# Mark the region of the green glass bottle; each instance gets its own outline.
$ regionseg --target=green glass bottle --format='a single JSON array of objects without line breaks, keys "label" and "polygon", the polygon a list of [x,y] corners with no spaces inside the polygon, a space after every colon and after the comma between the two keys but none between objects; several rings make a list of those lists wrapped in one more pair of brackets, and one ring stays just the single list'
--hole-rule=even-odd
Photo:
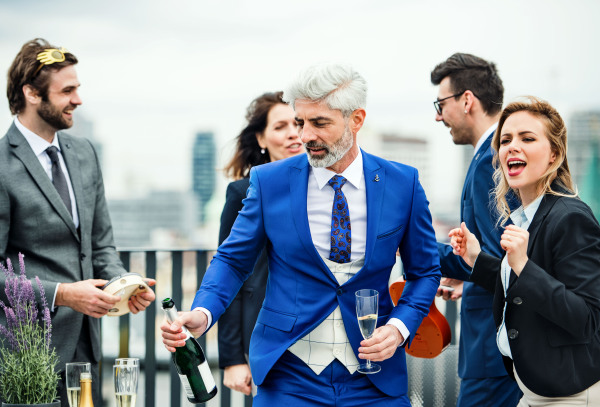
[{"label": "green glass bottle", "polygon": [[[185,346],[176,348],[176,352],[172,354],[172,358],[189,401],[195,404],[206,402],[214,397],[217,393],[217,389],[215,381],[211,373],[207,360],[201,347],[196,340],[185,327],[181,328],[186,335]],[[165,312],[168,321],[172,322],[177,318],[178,314],[174,302],[171,298],[165,298],[162,302],[162,307]]]}]

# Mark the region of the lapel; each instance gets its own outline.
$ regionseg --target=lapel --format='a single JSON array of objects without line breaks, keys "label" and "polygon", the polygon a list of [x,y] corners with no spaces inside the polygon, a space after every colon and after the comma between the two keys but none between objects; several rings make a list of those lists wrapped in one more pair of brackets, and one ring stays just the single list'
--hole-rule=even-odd
[{"label": "lapel", "polygon": [[558,200],[561,197],[556,195],[546,193],[538,209],[535,214],[533,219],[528,229],[529,234],[528,247],[528,251],[527,249],[528,256],[531,255],[531,251],[534,243],[536,239],[541,226],[546,217],[554,205]]},{"label": "lapel", "polygon": [[77,239],[79,238],[72,218],[61,199],[56,189],[48,176],[40,164],[38,159],[24,137],[13,123],[10,128],[7,134],[9,143],[13,148],[13,152],[16,156],[23,164],[40,190],[63,221]]},{"label": "lapel", "polygon": [[311,258],[313,264],[318,265],[325,273],[332,282],[337,285],[337,281],[315,248],[310,231],[307,212],[307,201],[308,179],[310,172],[310,168],[306,154],[303,158],[296,164],[289,167],[289,181],[292,212],[292,218],[300,241]]},{"label": "lapel", "polygon": [[472,159],[469,166],[463,187],[461,198],[461,207],[465,208],[464,207],[464,202],[467,198],[467,190],[471,189],[472,181],[475,174],[475,170],[480,159],[488,152],[494,132],[492,132],[483,143],[475,155]]},{"label": "lapel", "polygon": [[386,175],[385,171],[375,159],[372,155],[365,153],[361,151],[363,158],[363,174],[365,178],[367,213],[367,230],[365,256],[365,265],[368,264],[373,253],[374,248],[377,236],[377,232],[384,202],[383,198],[386,182]]}]

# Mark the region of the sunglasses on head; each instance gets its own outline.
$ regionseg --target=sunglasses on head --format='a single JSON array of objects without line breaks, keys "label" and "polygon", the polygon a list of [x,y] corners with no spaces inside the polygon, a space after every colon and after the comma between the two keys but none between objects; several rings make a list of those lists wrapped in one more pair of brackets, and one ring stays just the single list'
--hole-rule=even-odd
[{"label": "sunglasses on head", "polygon": [[33,74],[34,78],[44,66],[62,62],[66,60],[65,54],[69,52],[63,47],[59,49],[54,48],[50,49],[46,49],[37,55],[37,60],[41,62],[39,66]]}]

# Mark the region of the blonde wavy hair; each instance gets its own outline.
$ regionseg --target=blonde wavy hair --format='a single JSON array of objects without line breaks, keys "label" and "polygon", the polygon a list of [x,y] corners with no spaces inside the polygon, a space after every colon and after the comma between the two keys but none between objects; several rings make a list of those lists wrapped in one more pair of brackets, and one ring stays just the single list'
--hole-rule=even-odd
[{"label": "blonde wavy hair", "polygon": [[537,190],[539,195],[548,193],[561,196],[576,197],[577,193],[569,169],[567,159],[567,131],[566,126],[562,118],[555,108],[545,101],[532,96],[526,96],[523,101],[518,101],[511,103],[505,107],[500,116],[498,127],[492,139],[492,146],[496,152],[493,161],[495,169],[493,176],[496,185],[494,192],[496,203],[496,208],[499,214],[498,224],[504,225],[508,219],[511,212],[506,197],[511,190],[521,201],[518,190],[512,189],[509,185],[499,160],[500,137],[502,133],[502,128],[508,117],[517,112],[525,111],[538,118],[543,123],[546,130],[545,134],[550,143],[551,149],[556,157],[547,170],[538,181]]}]

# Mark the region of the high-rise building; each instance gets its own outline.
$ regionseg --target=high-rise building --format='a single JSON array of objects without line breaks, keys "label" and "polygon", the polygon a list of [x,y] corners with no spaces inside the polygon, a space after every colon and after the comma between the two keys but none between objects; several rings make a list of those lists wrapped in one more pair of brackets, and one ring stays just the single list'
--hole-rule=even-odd
[{"label": "high-rise building", "polygon": [[568,132],[568,153],[567,153],[569,165],[574,181],[577,185],[581,199],[587,203],[592,209],[597,219],[600,215],[600,111],[581,111],[573,114],[570,118]]},{"label": "high-rise building", "polygon": [[198,132],[195,138],[192,152],[193,156],[192,177],[192,185],[194,194],[200,203],[198,217],[197,219],[199,223],[203,223],[206,215],[205,212],[206,203],[211,199],[215,190],[216,180],[216,148],[213,132]]}]

